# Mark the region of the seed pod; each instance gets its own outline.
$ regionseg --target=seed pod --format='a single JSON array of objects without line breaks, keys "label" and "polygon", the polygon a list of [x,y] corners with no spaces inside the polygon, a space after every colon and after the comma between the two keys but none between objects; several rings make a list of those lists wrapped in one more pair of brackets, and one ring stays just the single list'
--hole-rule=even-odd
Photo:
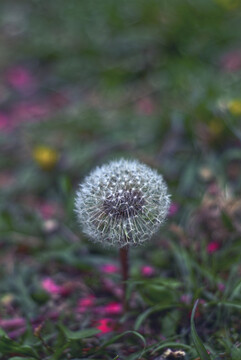
[{"label": "seed pod", "polygon": [[169,208],[170,202],[169,196],[167,192],[167,187],[161,175],[147,166],[137,161],[132,161],[121,159],[98,168],[91,172],[80,185],[76,198],[75,205],[75,209],[79,220],[85,233],[95,242],[101,243],[105,246],[111,246],[122,247],[128,245],[137,245],[142,243],[151,238],[152,234],[156,232],[165,219]]}]

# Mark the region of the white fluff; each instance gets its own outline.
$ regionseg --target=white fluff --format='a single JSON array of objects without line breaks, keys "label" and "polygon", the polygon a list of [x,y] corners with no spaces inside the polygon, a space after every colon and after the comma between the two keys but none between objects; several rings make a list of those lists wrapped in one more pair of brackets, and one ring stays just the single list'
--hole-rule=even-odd
[{"label": "white fluff", "polygon": [[170,197],[167,192],[167,187],[161,175],[147,166],[137,161],[132,161],[121,159],[97,168],[86,177],[77,192],[75,204],[75,210],[84,232],[95,242],[99,242],[105,246],[113,246],[122,247],[126,245],[138,245],[150,239],[153,234],[157,231],[165,219],[170,205]]}]

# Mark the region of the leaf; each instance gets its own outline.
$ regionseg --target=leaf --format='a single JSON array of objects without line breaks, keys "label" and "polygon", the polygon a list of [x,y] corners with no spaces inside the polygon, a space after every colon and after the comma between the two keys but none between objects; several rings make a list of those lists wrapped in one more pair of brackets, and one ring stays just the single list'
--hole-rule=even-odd
[{"label": "leaf", "polygon": [[62,192],[66,197],[70,193],[71,187],[71,183],[70,178],[66,176],[62,176],[60,179],[60,187],[62,191]]},{"label": "leaf", "polygon": [[241,294],[241,279],[235,286],[232,291],[231,296],[230,294],[230,299],[233,300],[233,299]]},{"label": "leaf", "polygon": [[24,355],[29,356],[36,359],[40,359],[39,358],[35,350],[31,347],[27,345],[21,345],[7,337],[3,336],[0,339],[0,352],[3,354],[16,353],[20,355]]},{"label": "leaf", "polygon": [[143,298],[148,304],[153,305],[159,304],[159,306],[165,305],[166,306],[171,304],[169,303],[174,303],[176,299],[176,290],[180,285],[180,283],[176,281],[171,279],[169,284],[166,280],[160,279],[161,280],[155,279],[150,279],[152,280],[139,282],[137,288],[142,296]]},{"label": "leaf", "polygon": [[160,351],[161,350],[165,348],[176,348],[181,349],[190,350],[191,347],[185,344],[184,344],[177,342],[172,342],[168,341],[170,342],[165,342],[160,345],[153,350],[152,353],[153,354]]},{"label": "leaf", "polygon": [[229,218],[228,214],[223,211],[222,210],[221,217],[222,221],[224,226],[225,226],[227,230],[232,231],[234,230],[234,226],[232,221],[230,217]]},{"label": "leaf", "polygon": [[230,149],[225,152],[223,157],[224,161],[227,161],[228,162],[235,159],[240,160],[241,158],[241,150],[239,149]]},{"label": "leaf", "polygon": [[1,219],[4,223],[8,229],[12,229],[13,227],[13,220],[11,214],[7,211],[2,211],[1,214]]},{"label": "leaf", "polygon": [[68,329],[62,325],[59,325],[60,330],[62,331],[68,340],[81,340],[85,338],[91,337],[101,332],[100,331],[99,329],[93,328],[76,331],[72,331]]},{"label": "leaf", "polygon": [[139,338],[143,343],[144,345],[144,349],[146,346],[146,341],[144,337],[139,333],[135,331],[133,331],[129,330],[131,331],[126,331],[123,333],[114,337],[108,341],[103,344],[100,348],[100,350],[101,350],[114,343],[121,338],[128,334],[133,334]]},{"label": "leaf", "polygon": [[195,347],[197,352],[200,357],[201,360],[211,360],[211,359],[204,346],[201,340],[198,335],[195,327],[194,318],[196,310],[199,300],[197,300],[194,305],[191,316],[191,334],[193,341]]},{"label": "leaf", "polygon": [[235,302],[223,301],[225,302],[221,302],[216,305],[221,306],[223,305],[229,307],[238,308],[236,309],[241,309],[241,303]]},{"label": "leaf", "polygon": [[1,328],[0,329],[0,337],[8,337],[5,331]]},{"label": "leaf", "polygon": [[137,330],[140,328],[141,324],[145,321],[148,316],[155,312],[170,308],[171,308],[175,305],[172,304],[170,305],[160,305],[154,306],[148,309],[143,313],[139,316],[138,317],[135,323],[134,329]]}]

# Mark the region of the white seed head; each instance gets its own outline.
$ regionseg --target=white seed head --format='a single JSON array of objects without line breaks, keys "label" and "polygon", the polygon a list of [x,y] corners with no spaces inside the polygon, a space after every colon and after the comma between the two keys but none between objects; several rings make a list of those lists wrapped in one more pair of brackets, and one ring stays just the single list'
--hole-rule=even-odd
[{"label": "white seed head", "polygon": [[75,202],[75,210],[84,232],[95,242],[98,242],[105,246],[112,246],[122,247],[126,245],[138,245],[150,239],[152,235],[157,231],[165,219],[170,205],[170,197],[167,192],[167,187],[161,175],[147,166],[137,161],[132,161],[121,159],[97,168],[93,171],[84,180],[80,185]]}]

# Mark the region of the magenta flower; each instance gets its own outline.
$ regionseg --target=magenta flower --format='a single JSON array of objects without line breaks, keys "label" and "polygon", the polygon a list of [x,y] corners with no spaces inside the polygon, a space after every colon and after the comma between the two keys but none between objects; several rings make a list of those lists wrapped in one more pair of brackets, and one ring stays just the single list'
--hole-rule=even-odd
[{"label": "magenta flower", "polygon": [[107,263],[108,264],[104,264],[102,267],[101,265],[101,270],[103,273],[110,274],[117,273],[119,272],[119,268],[118,266],[113,264]]},{"label": "magenta flower", "polygon": [[42,202],[38,204],[37,205],[38,210],[43,218],[43,219],[47,220],[52,218],[55,217],[58,211],[58,207],[57,204],[48,202]]},{"label": "magenta flower", "polygon": [[14,317],[16,318],[8,319],[0,319],[0,327],[5,330],[8,334],[9,337],[13,339],[18,337],[25,333],[26,329],[26,322],[24,318],[20,317]]},{"label": "magenta flower", "polygon": [[169,216],[173,216],[177,213],[179,209],[179,205],[176,203],[172,202],[170,206],[168,214]]},{"label": "magenta flower", "polygon": [[216,251],[220,249],[220,244],[216,241],[211,241],[207,246],[207,250],[208,254],[212,254],[216,252]]},{"label": "magenta flower", "polygon": [[92,296],[88,296],[79,300],[78,302],[76,311],[82,313],[83,313],[94,306],[95,304],[95,297],[91,295]]},{"label": "magenta flower", "polygon": [[64,296],[69,294],[73,289],[72,287],[68,286],[68,284],[64,285],[57,285],[52,279],[48,277],[49,278],[45,278],[41,283],[43,289],[47,292],[52,295],[60,295]]},{"label": "magenta flower", "polygon": [[142,266],[141,271],[142,276],[148,277],[154,275],[155,271],[155,270],[152,266],[146,265],[144,266]]},{"label": "magenta flower", "polygon": [[17,66],[8,70],[6,77],[7,82],[15,89],[22,92],[33,90],[35,87],[35,81],[31,73],[25,68],[21,66]]},{"label": "magenta flower", "polygon": [[221,293],[222,292],[225,290],[225,285],[222,283],[218,283],[218,289]]},{"label": "magenta flower", "polygon": [[114,329],[113,323],[112,319],[108,318],[103,318],[99,320],[98,320],[96,328],[100,330],[101,331],[100,335],[112,332]]},{"label": "magenta flower", "polygon": [[41,284],[43,289],[49,293],[52,294],[59,294],[60,290],[60,286],[58,286],[51,278],[47,278],[43,280]]},{"label": "magenta flower", "polygon": [[24,318],[20,317],[15,317],[17,318],[7,319],[0,319],[0,327],[7,330],[12,328],[16,328],[25,326],[26,322]]},{"label": "magenta flower", "polygon": [[103,311],[105,314],[110,315],[114,315],[121,314],[123,309],[122,304],[121,304],[117,302],[112,302],[110,303],[105,306],[104,305]]},{"label": "magenta flower", "polygon": [[191,294],[183,294],[182,296],[181,294],[180,300],[181,302],[187,305],[191,305],[190,304],[192,300],[192,298]]}]

